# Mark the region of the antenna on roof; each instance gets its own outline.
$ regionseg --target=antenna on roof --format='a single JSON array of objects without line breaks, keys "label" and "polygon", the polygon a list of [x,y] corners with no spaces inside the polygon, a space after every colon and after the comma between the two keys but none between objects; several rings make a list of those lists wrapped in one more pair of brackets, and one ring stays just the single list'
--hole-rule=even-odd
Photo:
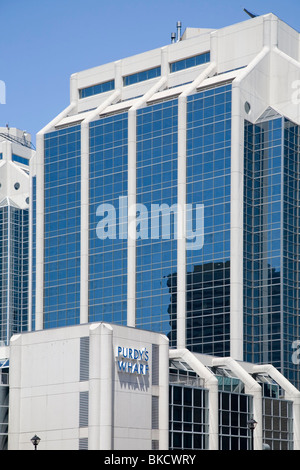
[{"label": "antenna on roof", "polygon": [[250,12],[244,8],[244,12],[249,16],[251,17],[249,18],[254,18],[258,16],[259,15],[256,15]]},{"label": "antenna on roof", "polygon": [[177,21],[177,42],[179,42],[181,37],[181,31],[182,23],[179,21]]}]

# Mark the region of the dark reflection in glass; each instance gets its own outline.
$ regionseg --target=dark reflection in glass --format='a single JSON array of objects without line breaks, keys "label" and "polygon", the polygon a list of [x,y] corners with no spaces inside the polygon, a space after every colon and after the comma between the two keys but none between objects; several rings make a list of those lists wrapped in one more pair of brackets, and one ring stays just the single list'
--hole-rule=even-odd
[{"label": "dark reflection in glass", "polygon": [[[195,266],[193,273],[187,273],[186,317],[187,346],[191,351],[207,354],[221,355],[227,353],[230,349],[229,339],[230,327],[230,261],[223,263],[208,263],[204,265]],[[176,292],[172,294],[172,289],[176,286],[177,278],[176,273],[168,276],[168,285],[170,289],[171,299],[169,308],[170,320],[172,328],[168,336],[172,345],[176,343]]]},{"label": "dark reflection in glass", "polygon": [[246,121],[244,132],[244,271],[244,319],[245,361],[271,363],[276,367],[298,388],[300,383],[299,366],[293,362],[291,348],[294,340],[298,340],[300,336],[299,323],[297,319],[299,315],[299,236],[300,232],[298,210],[299,212],[299,178],[300,174],[299,161],[299,126],[281,117],[274,117],[254,125]]},{"label": "dark reflection in glass", "polygon": [[[136,182],[137,202],[147,209],[147,214],[150,214],[152,205],[159,206],[165,205],[170,211],[170,217],[151,217],[147,226],[142,222],[146,219],[141,218],[140,230],[144,228],[145,230],[136,242],[136,323],[137,327],[167,334],[170,330],[170,324],[171,318],[169,312],[173,307],[169,297],[175,294],[176,284],[172,286],[172,293],[167,283],[167,276],[177,270],[177,241],[174,235],[174,218],[171,212],[171,207],[177,203],[177,150],[178,106],[177,99],[167,101],[142,108],[137,111],[137,178]],[[151,230],[159,227],[158,237],[153,236]],[[162,230],[169,230],[168,234],[164,239]]]}]

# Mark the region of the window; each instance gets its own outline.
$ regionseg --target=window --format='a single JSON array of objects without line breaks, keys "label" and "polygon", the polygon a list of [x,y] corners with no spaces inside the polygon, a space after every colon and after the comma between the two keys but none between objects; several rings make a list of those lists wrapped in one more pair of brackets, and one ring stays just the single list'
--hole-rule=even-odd
[{"label": "window", "polygon": [[208,391],[204,389],[185,386],[170,385],[169,392],[170,403],[169,406],[169,436],[170,450],[179,449],[208,449],[208,408],[209,404],[208,399]]},{"label": "window", "polygon": [[219,450],[247,450],[249,444],[248,427],[247,423],[250,417],[252,408],[252,397],[248,395],[243,394],[220,391],[219,396]]},{"label": "window", "polygon": [[126,86],[158,77],[161,75],[161,67],[159,66],[154,68],[143,71],[126,76],[123,77],[123,85]]},{"label": "window", "polygon": [[29,164],[29,160],[26,158],[18,156],[13,154],[12,157],[12,161],[20,163],[28,166]]},{"label": "window", "polygon": [[268,444],[272,450],[293,450],[293,403],[288,401],[269,398],[263,398],[263,433],[264,443]]},{"label": "window", "polygon": [[115,83],[114,79],[109,81],[105,82],[88,87],[79,90],[79,97],[80,99],[88,97],[106,92],[114,89],[115,87]]},{"label": "window", "polygon": [[207,52],[202,54],[191,57],[171,63],[170,66],[170,71],[171,73],[200,65],[201,65],[210,61],[210,52]]}]

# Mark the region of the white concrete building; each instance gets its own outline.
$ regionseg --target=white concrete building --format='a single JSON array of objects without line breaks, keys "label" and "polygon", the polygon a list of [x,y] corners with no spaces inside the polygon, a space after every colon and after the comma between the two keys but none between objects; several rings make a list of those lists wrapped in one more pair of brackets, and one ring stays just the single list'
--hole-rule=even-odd
[{"label": "white concrete building", "polygon": [[151,449],[154,442],[161,449],[168,449],[168,341],[162,335],[114,325],[101,323],[48,330],[16,336],[12,339],[10,349],[10,383],[9,450],[32,449],[31,439],[35,433],[42,439],[38,449],[50,450],[107,449]]}]

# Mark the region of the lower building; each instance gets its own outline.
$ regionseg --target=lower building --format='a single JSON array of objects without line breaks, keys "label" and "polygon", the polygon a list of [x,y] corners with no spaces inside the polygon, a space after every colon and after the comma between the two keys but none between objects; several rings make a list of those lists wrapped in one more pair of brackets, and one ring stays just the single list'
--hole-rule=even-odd
[{"label": "lower building", "polygon": [[[166,336],[152,332],[100,322],[20,334],[12,337],[9,353],[9,395],[8,450],[32,449],[31,438],[36,434],[40,439],[39,450],[173,450],[244,450],[249,449],[296,450],[300,448],[300,392],[291,384],[271,365],[258,365],[237,361],[229,357],[224,358],[191,352],[186,349],[170,349]],[[2,409],[7,412],[8,385],[5,383]],[[252,436],[248,425],[253,418],[257,422]]]},{"label": "lower building", "polygon": [[32,448],[31,438],[36,434],[41,438],[40,449],[55,450],[98,449],[149,449],[153,447],[167,449],[168,445],[168,345],[167,338],[159,334],[103,323],[95,323],[18,335],[12,338],[10,348],[10,404],[8,449],[25,449]]}]

